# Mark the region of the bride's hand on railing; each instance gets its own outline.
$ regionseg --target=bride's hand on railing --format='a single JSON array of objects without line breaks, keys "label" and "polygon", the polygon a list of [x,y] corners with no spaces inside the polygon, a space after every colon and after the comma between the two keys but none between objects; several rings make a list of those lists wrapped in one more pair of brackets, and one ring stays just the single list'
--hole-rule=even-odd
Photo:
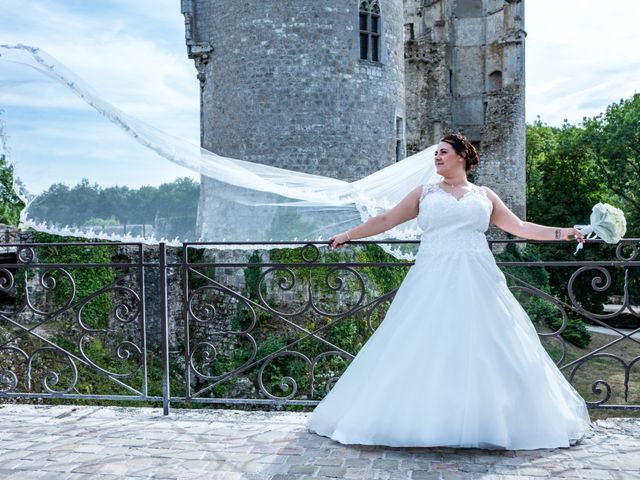
[{"label": "bride's hand on railing", "polygon": [[331,249],[334,250],[341,247],[342,246],[346,243],[350,241],[351,241],[351,239],[347,231],[336,235],[330,238],[328,243]]},{"label": "bride's hand on railing", "polygon": [[585,241],[585,237],[578,229],[571,227],[573,228],[565,228],[561,229],[562,233],[562,239],[567,240],[575,240],[582,245]]}]

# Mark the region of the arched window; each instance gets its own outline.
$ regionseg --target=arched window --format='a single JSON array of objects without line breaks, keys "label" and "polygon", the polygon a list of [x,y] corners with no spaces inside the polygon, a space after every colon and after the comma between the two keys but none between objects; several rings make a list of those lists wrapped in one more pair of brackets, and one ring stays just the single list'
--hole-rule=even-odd
[{"label": "arched window", "polygon": [[498,70],[496,70],[489,74],[489,90],[490,92],[497,91],[501,89],[502,89],[502,72]]},{"label": "arched window", "polygon": [[359,10],[360,40],[360,59],[380,62],[381,21],[379,0],[361,0]]}]

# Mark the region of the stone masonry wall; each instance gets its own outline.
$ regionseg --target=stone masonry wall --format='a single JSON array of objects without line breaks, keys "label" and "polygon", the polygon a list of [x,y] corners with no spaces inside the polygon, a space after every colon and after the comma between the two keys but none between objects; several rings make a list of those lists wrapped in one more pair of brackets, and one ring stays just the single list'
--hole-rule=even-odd
[{"label": "stone masonry wall", "polygon": [[462,130],[480,148],[481,160],[475,180],[479,184],[492,187],[518,216],[525,217],[525,142],[524,9],[523,0],[405,0],[405,77],[407,105],[407,141],[409,153],[418,151],[437,142],[441,135],[448,129]]},{"label": "stone masonry wall", "polygon": [[[373,62],[359,59],[359,0],[298,0],[294,2],[253,0],[183,0],[182,8],[187,22],[187,43],[199,69],[202,89],[202,146],[222,155],[347,180],[358,179],[394,162],[396,158],[396,121],[400,119],[402,132],[404,119],[403,5],[401,0],[380,0],[382,25],[381,62]],[[243,212],[234,207],[233,218],[225,200],[224,186],[203,176],[198,222],[200,234],[207,238],[238,240],[225,235],[225,223],[252,220],[250,211]],[[212,225],[209,220],[214,216],[223,220],[217,225]],[[265,212],[262,222],[271,222]]]}]

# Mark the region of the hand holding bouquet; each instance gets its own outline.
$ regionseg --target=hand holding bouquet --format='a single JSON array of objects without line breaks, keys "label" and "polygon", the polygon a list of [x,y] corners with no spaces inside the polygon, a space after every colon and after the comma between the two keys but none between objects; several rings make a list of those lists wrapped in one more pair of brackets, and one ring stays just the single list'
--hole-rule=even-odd
[{"label": "hand holding bouquet", "polygon": [[[608,204],[598,203],[593,207],[589,225],[575,225],[574,228],[580,232],[587,239],[592,239],[598,237],[605,241],[606,243],[615,244],[623,237],[626,232],[626,221],[623,211]],[[577,254],[584,244],[580,243],[577,248],[575,253]]]}]

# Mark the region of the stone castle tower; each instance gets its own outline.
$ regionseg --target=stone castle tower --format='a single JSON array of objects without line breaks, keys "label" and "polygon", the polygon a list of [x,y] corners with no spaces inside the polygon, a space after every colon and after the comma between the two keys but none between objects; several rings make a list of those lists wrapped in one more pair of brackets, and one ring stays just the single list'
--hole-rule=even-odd
[{"label": "stone castle tower", "polygon": [[[225,156],[349,180],[360,178],[434,143],[445,129],[461,129],[481,147],[483,161],[477,181],[494,187],[518,214],[524,214],[524,42],[522,0],[182,0],[188,55],[195,61],[201,88],[201,146]],[[209,238],[222,238],[207,220],[213,209],[218,217],[228,210],[220,184],[203,176],[198,217],[198,233]]]}]

